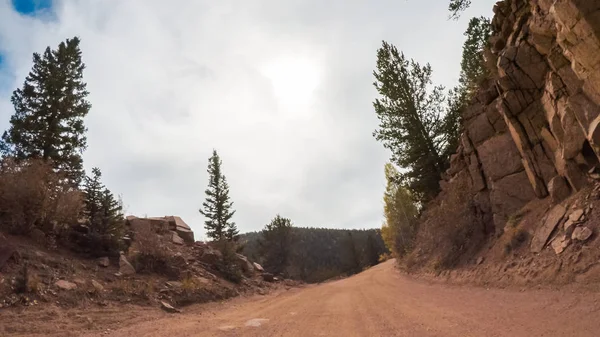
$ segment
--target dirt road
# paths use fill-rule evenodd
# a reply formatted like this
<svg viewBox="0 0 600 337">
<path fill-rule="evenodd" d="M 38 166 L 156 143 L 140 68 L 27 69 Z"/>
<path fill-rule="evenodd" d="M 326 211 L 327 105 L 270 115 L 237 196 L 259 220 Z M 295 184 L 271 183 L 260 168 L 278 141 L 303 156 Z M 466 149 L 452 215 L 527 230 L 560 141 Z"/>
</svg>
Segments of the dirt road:
<svg viewBox="0 0 600 337">
<path fill-rule="evenodd" d="M 274 336 L 488 336 L 600 336 L 600 293 L 573 293 L 569 291 L 530 290 L 525 292 L 511 290 L 459 287 L 435 284 L 425 284 L 402 276 L 394 268 L 393 261 L 389 261 L 348 279 L 288 291 L 281 294 L 249 299 L 240 299 L 224 303 L 193 308 L 180 315 L 165 316 L 151 321 L 143 322 L 103 335 L 110 336 Z"/>
</svg>

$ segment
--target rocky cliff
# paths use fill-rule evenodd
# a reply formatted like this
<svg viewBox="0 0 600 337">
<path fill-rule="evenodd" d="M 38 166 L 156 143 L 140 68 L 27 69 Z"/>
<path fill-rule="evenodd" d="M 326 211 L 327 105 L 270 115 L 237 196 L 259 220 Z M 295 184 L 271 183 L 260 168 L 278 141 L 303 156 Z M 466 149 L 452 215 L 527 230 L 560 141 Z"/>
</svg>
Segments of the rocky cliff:
<svg viewBox="0 0 600 337">
<path fill-rule="evenodd" d="M 460 145 L 442 182 L 442 190 L 453 189 L 453 183 L 458 180 L 469 180 L 476 206 L 486 219 L 486 231 L 501 234 L 508 219 L 525 205 L 535 199 L 550 197 L 557 202 L 589 185 L 589 176 L 597 165 L 600 152 L 600 37 L 600 0 L 504 0 L 494 6 L 493 33 L 490 50 L 486 51 L 486 62 L 492 73 L 492 79 L 485 83 L 470 106 L 464 113 L 464 131 Z"/>
</svg>

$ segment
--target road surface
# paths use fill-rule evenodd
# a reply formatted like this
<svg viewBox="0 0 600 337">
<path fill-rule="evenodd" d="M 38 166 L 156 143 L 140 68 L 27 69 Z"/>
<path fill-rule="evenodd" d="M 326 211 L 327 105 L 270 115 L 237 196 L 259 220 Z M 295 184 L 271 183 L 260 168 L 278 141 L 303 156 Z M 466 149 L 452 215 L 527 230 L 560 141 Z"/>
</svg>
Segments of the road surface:
<svg viewBox="0 0 600 337">
<path fill-rule="evenodd" d="M 102 336 L 171 336 L 175 337 L 194 336 L 345 336 L 511 336 L 600 336 L 600 294 L 567 291 L 533 290 L 524 291 L 463 287 L 424 283 L 404 277 L 394 268 L 393 261 L 388 261 L 358 275 L 342 280 L 291 290 L 275 295 L 234 300 L 225 303 L 191 308 L 184 313 L 135 324 Z"/>
</svg>

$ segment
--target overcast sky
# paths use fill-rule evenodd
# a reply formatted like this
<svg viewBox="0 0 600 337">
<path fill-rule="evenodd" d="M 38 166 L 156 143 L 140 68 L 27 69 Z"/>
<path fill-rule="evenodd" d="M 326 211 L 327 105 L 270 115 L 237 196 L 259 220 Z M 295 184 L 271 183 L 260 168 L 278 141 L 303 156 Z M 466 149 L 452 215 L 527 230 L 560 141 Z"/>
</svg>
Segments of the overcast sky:
<svg viewBox="0 0 600 337">
<path fill-rule="evenodd" d="M 378 228 L 382 220 L 382 194 L 385 188 L 384 165 L 390 154 L 371 136 L 378 123 L 371 103 L 377 95 L 372 85 L 376 51 L 383 40 L 393 43 L 409 57 L 432 64 L 435 82 L 451 87 L 457 82 L 464 31 L 470 16 L 490 16 L 494 0 L 478 0 L 460 21 L 448 21 L 447 0 L 155 0 L 0 0 L 0 130 L 6 129 L 13 110 L 10 100 L 11 91 L 20 86 L 31 67 L 31 55 L 75 35 L 80 36 L 92 109 L 86 119 L 89 146 L 84 155 L 86 169 L 100 167 L 106 184 L 114 193 L 122 195 L 127 213 L 142 216 L 180 215 L 196 231 L 198 238 L 204 238 L 203 217 L 198 213 L 207 183 L 207 161 L 214 147 L 221 155 L 236 213 L 234 219 L 242 232 L 261 229 L 278 212 L 300 226 L 348 228 Z"/>
</svg>

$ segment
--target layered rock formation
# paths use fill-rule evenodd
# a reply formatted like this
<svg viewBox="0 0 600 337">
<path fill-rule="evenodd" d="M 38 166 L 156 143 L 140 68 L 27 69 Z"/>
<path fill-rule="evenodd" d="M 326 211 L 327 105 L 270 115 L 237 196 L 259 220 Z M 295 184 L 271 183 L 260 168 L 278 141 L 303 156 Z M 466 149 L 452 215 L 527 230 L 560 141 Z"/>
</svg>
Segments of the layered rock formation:
<svg viewBox="0 0 600 337">
<path fill-rule="evenodd" d="M 455 179 L 470 179 L 476 205 L 488 218 L 489 230 L 501 234 L 508 218 L 531 200 L 551 195 L 556 202 L 588 185 L 587 174 L 597 165 L 600 144 L 600 0 L 505 0 L 497 3 L 494 8 L 495 16 L 492 22 L 494 33 L 491 42 L 491 50 L 486 52 L 486 61 L 492 70 L 494 79 L 485 84 L 464 115 L 464 132 L 457 153 L 452 157 L 451 165 L 442 184 L 444 189 L 450 189 Z"/>
</svg>

